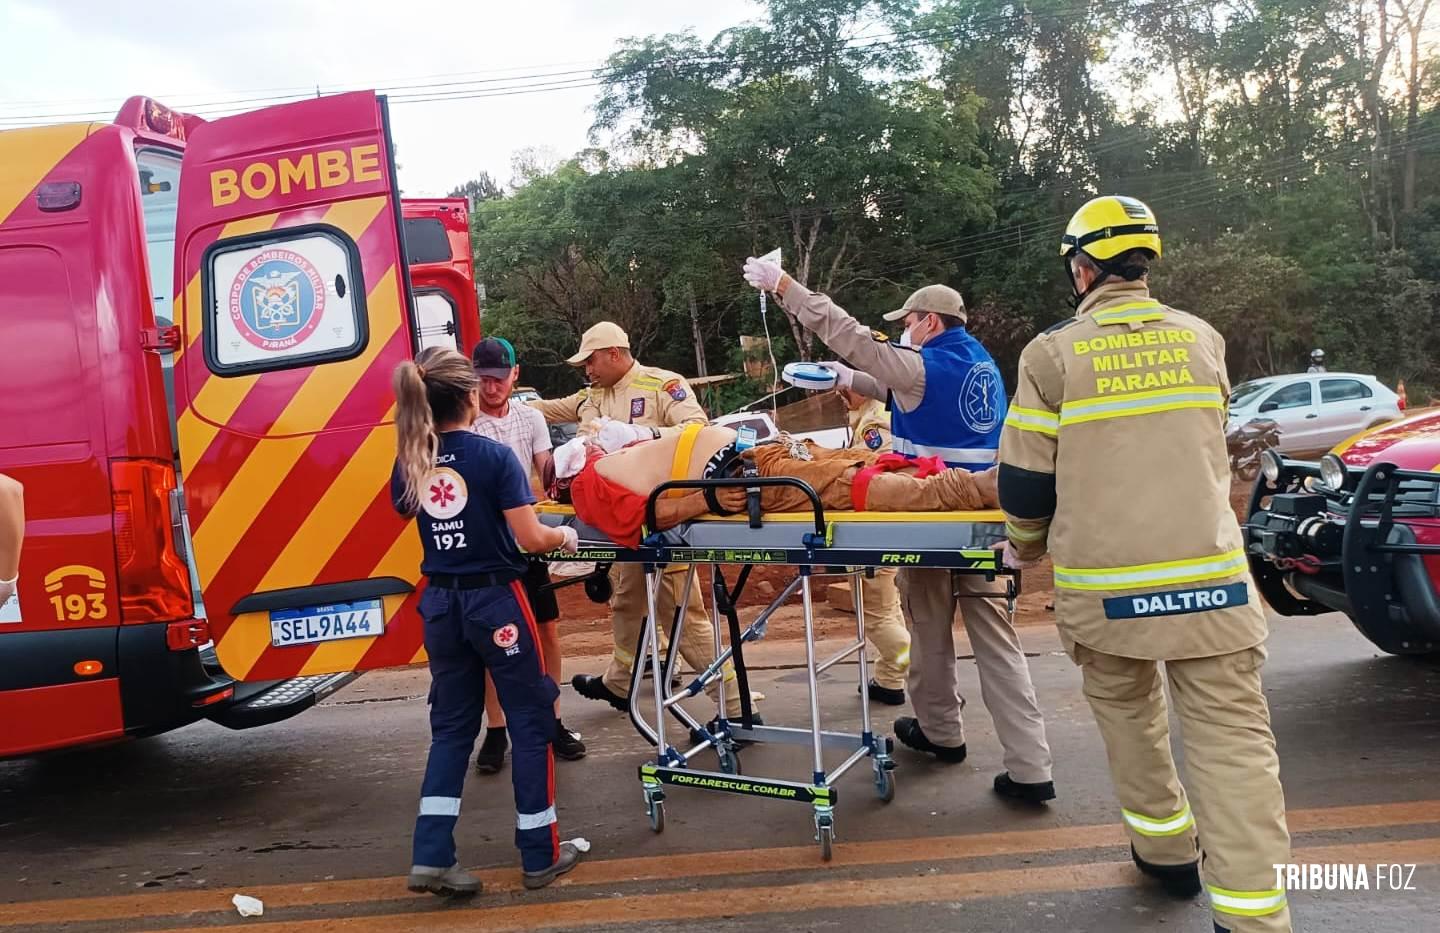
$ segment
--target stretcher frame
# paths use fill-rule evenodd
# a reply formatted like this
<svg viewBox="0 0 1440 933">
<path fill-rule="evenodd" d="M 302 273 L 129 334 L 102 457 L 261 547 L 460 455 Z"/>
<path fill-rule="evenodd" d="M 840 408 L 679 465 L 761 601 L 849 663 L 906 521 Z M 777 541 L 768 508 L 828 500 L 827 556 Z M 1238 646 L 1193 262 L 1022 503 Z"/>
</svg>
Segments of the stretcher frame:
<svg viewBox="0 0 1440 933">
<path fill-rule="evenodd" d="M 664 831 L 666 788 L 687 786 L 745 796 L 792 800 L 812 805 L 815 838 L 826 862 L 832 858 L 838 779 L 868 756 L 877 797 L 887 803 L 895 797 L 893 739 L 877 735 L 871 723 L 862 578 L 878 568 L 935 568 L 1005 580 L 1008 608 L 1012 618 L 1020 574 L 1003 567 L 993 545 L 1005 537 L 1001 512 L 971 513 L 987 521 L 955 522 L 952 513 L 840 513 L 845 518 L 828 520 L 820 498 L 809 485 L 793 476 L 673 480 L 660 485 L 647 497 L 645 529 L 656 527 L 656 502 L 669 492 L 741 487 L 754 494 L 767 485 L 798 488 L 810 501 L 810 512 L 709 517 L 662 532 L 643 532 L 638 548 L 621 547 L 578 519 L 570 508 L 542 504 L 539 509 L 544 524 L 575 526 L 581 541 L 577 554 L 545 554 L 546 561 L 596 561 L 595 573 L 553 585 L 558 586 L 584 581 L 592 599 L 606 588 L 592 586 L 615 563 L 637 563 L 644 566 L 647 610 L 632 665 L 628 713 L 638 733 L 657 749 L 656 758 L 639 766 L 639 774 L 651 830 Z M 802 598 L 810 728 L 754 724 L 743 647 L 764 638 L 769 619 L 798 589 Z M 715 661 L 676 689 L 676 663 L 687 607 L 702 565 L 711 565 L 711 619 L 726 619 L 730 645 L 724 645 L 718 624 L 713 625 Z M 812 580 L 817 577 L 851 579 L 857 638 L 832 656 L 819 661 L 816 654 Z M 856 655 L 862 731 L 858 734 L 822 730 L 818 688 L 819 674 Z M 741 775 L 739 747 L 760 742 L 811 746 L 813 769 L 808 782 Z M 758 565 L 791 565 L 797 574 L 748 626 L 740 628 L 737 607 L 751 570 Z M 658 589 L 669 564 L 688 564 L 681 598 L 677 602 L 664 653 L 656 620 Z M 717 716 L 703 725 L 679 704 L 704 692 L 715 682 Z M 724 666 L 733 661 L 742 710 L 740 722 L 727 719 Z M 910 532 L 919 524 L 945 529 L 939 534 L 915 537 L 903 547 L 875 547 L 899 526 Z M 666 736 L 667 711 L 693 744 L 684 752 Z M 717 754 L 718 771 L 692 768 L 693 759 L 709 748 Z M 825 749 L 850 752 L 842 763 L 827 772 L 824 765 Z M 720 564 L 741 565 L 735 586 L 728 586 Z M 758 539 L 753 546 L 722 546 L 737 533 Z M 935 546 L 938 538 L 953 538 L 952 546 Z M 645 705 L 654 712 L 654 725 L 646 719 Z M 642 684 L 647 672 L 652 682 L 647 692 Z"/>
</svg>

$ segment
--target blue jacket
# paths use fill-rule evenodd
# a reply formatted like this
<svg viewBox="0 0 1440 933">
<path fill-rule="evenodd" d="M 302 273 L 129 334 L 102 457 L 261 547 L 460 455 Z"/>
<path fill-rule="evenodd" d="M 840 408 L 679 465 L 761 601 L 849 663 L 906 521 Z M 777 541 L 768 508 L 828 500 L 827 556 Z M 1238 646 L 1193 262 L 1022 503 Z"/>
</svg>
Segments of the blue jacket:
<svg viewBox="0 0 1440 933">
<path fill-rule="evenodd" d="M 893 450 L 908 457 L 938 456 L 949 466 L 983 471 L 995 465 L 1001 430 L 1008 404 L 998 368 L 985 348 L 962 327 L 954 327 L 932 338 L 920 350 L 925 369 L 925 388 L 921 404 L 908 413 L 892 406 Z"/>
</svg>

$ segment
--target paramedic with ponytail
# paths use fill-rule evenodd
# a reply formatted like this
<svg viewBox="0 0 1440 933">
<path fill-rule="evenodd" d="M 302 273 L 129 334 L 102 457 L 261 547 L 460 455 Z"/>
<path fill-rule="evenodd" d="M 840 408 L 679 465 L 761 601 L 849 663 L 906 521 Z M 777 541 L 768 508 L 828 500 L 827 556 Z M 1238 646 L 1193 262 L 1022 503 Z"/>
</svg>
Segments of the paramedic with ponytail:
<svg viewBox="0 0 1440 933">
<path fill-rule="evenodd" d="M 527 562 L 520 552 L 574 551 L 579 543 L 573 528 L 547 528 L 538 521 L 528 478 L 510 448 L 469 431 L 478 409 L 478 380 L 470 360 L 450 349 L 430 348 L 395 369 L 397 456 L 391 482 L 393 503 L 402 514 L 415 517 L 423 548 L 421 571 L 427 580 L 419 605 L 432 680 L 429 698 L 432 739 L 422 787 L 408 888 L 448 896 L 472 896 L 480 891 L 480 881 L 459 868 L 453 833 L 460 809 L 462 786 L 484 711 L 485 674 L 489 672 L 505 713 L 513 747 L 512 777 L 516 807 L 516 843 L 521 853 L 524 887 L 542 888 L 575 866 L 581 854 L 571 843 L 559 843 L 553 787 L 554 702 L 560 691 L 545 669 L 536 624 L 522 584 Z"/>
</svg>

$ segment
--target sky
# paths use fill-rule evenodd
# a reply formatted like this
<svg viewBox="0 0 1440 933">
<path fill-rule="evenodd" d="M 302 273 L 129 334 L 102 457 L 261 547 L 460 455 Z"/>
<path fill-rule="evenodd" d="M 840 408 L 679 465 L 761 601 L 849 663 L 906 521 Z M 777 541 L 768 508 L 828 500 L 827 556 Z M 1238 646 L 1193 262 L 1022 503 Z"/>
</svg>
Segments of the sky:
<svg viewBox="0 0 1440 933">
<path fill-rule="evenodd" d="M 0 0 L 0 129 L 36 123 L 111 118 L 126 97 L 143 94 L 180 109 L 255 109 L 282 95 L 313 94 L 316 84 L 325 90 L 391 88 L 393 132 L 402 189 L 407 196 L 438 196 L 485 170 L 503 184 L 511 178 L 512 155 L 530 147 L 563 158 L 586 146 L 597 88 L 581 87 L 507 96 L 404 102 L 401 97 L 497 90 L 518 81 L 587 83 L 582 72 L 603 62 L 620 38 L 693 29 L 702 38 L 760 15 L 749 0 L 531 0 L 504 3 L 455 0 L 148 0 L 136 4 L 107 0 Z"/>
</svg>

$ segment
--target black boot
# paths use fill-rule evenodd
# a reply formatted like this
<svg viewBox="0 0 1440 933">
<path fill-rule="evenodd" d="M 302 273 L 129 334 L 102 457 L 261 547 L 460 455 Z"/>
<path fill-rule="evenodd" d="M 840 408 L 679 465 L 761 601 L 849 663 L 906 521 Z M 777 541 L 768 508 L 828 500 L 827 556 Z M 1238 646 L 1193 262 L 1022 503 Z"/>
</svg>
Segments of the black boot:
<svg viewBox="0 0 1440 933">
<path fill-rule="evenodd" d="M 1192 899 L 1201 893 L 1202 887 L 1198 860 L 1175 865 L 1161 865 L 1148 862 L 1140 857 L 1132 844 L 1131 849 L 1132 859 L 1139 870 L 1146 875 L 1157 880 L 1165 894 L 1180 899 Z"/>
<path fill-rule="evenodd" d="M 502 769 L 508 745 L 508 739 L 505 727 L 487 729 L 485 737 L 475 760 L 475 773 L 486 775 L 498 773 Z"/>
<path fill-rule="evenodd" d="M 949 763 L 960 763 L 965 760 L 967 753 L 966 745 L 952 746 L 942 746 L 933 742 L 925 735 L 915 717 L 901 717 L 894 722 L 895 733 L 902 743 L 916 750 L 934 754 L 938 760 Z"/>
<path fill-rule="evenodd" d="M 894 706 L 902 706 L 905 701 L 905 695 L 902 688 L 887 688 L 880 685 L 872 678 L 868 685 L 869 700 L 883 704 Z"/>
<path fill-rule="evenodd" d="M 553 749 L 556 756 L 566 760 L 578 760 L 585 757 L 587 750 L 578 733 L 571 731 L 564 726 L 563 722 L 557 719 L 556 724 L 556 737 L 553 745 Z"/>
<path fill-rule="evenodd" d="M 1029 803 L 1039 804 L 1056 798 L 1053 781 L 1026 783 L 1014 781 L 1007 772 L 1003 772 L 994 779 L 994 791 L 1001 796 Z"/>
<path fill-rule="evenodd" d="M 627 698 L 617 695 L 607 687 L 600 676 L 582 674 L 577 674 L 572 678 L 571 685 L 580 695 L 588 699 L 607 702 L 616 710 L 622 712 L 628 712 L 629 706 Z"/>
</svg>

